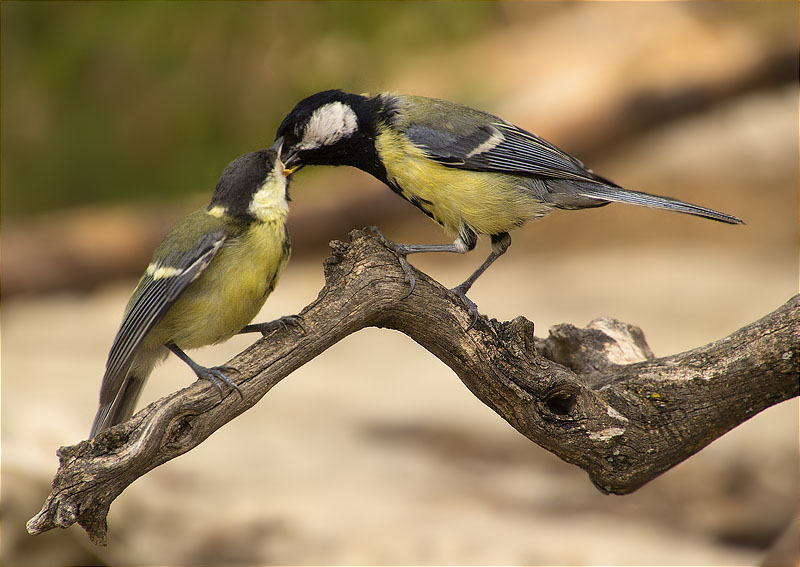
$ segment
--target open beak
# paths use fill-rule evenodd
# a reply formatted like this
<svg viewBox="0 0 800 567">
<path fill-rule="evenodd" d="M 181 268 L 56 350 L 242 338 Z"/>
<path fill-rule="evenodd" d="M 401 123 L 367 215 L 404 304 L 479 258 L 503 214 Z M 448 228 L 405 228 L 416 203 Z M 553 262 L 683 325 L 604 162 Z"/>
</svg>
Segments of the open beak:
<svg viewBox="0 0 800 567">
<path fill-rule="evenodd" d="M 281 152 L 283 145 L 284 140 L 283 137 L 279 137 L 274 142 L 270 149 L 275 151 L 277 155 L 277 159 L 278 163 L 280 163 L 283 175 L 287 178 L 292 172 L 286 168 L 281 156 Z"/>
<path fill-rule="evenodd" d="M 287 176 L 287 177 L 300 169 L 302 169 L 303 165 L 299 164 L 289 168 L 285 168 L 284 171 L 284 175 Z"/>
<path fill-rule="evenodd" d="M 271 149 L 275 150 L 284 167 L 284 175 L 287 177 L 296 171 L 302 168 L 302 164 L 299 163 L 299 158 L 296 151 L 291 152 L 286 156 L 281 156 L 281 153 L 284 141 L 284 137 L 280 137 L 275 140 Z"/>
<path fill-rule="evenodd" d="M 303 164 L 299 163 L 300 158 L 297 152 L 290 151 L 285 158 L 284 163 L 288 175 L 297 171 L 303 167 Z"/>
<path fill-rule="evenodd" d="M 290 176 L 293 172 L 301 167 L 298 165 L 291 166 L 288 159 L 284 159 L 281 155 L 284 139 L 283 137 L 278 137 L 270 148 L 276 152 L 283 168 L 283 175 L 286 177 Z M 297 162 L 296 153 L 290 154 L 290 158 Z"/>
</svg>

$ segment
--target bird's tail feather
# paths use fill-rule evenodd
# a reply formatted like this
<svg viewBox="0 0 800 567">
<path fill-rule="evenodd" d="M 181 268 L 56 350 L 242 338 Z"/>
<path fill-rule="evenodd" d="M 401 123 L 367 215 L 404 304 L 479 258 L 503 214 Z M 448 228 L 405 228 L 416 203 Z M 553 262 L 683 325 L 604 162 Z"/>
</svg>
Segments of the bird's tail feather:
<svg viewBox="0 0 800 567">
<path fill-rule="evenodd" d="M 110 403 L 102 404 L 97 413 L 92 426 L 90 435 L 90 439 L 102 431 L 125 421 L 132 416 L 137 402 L 146 381 L 147 376 L 140 378 L 136 375 L 128 375 L 125 380 L 120 391 L 117 395 Z"/>
<path fill-rule="evenodd" d="M 696 205 L 673 199 L 636 191 L 629 190 L 609 185 L 591 184 L 578 193 L 583 196 L 615 202 L 619 202 L 680 212 L 732 224 L 745 224 L 742 220 L 734 216 Z"/>
</svg>

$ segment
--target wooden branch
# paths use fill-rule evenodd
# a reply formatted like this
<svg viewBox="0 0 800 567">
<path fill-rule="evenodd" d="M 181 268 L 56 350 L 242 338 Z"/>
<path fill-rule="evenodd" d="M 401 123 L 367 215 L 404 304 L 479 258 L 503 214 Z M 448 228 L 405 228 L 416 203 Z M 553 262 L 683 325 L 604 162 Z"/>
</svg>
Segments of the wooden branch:
<svg viewBox="0 0 800 567">
<path fill-rule="evenodd" d="M 678 355 L 655 359 L 638 328 L 609 319 L 598 319 L 582 330 L 566 324 L 554 328 L 547 339 L 534 339 L 533 324 L 522 316 L 504 323 L 482 317 L 470 331 L 464 331 L 471 319 L 465 308 L 451 292 L 418 270 L 415 292 L 403 300 L 409 285 L 396 257 L 373 233 L 353 231 L 350 244 L 332 241 L 333 256 L 324 262 L 326 282 L 318 297 L 301 312 L 302 326 L 279 327 L 231 360 L 243 397 L 229 391 L 220 402 L 219 392 L 203 380 L 147 406 L 130 420 L 88 441 L 59 449 L 60 466 L 43 509 L 27 523 L 31 535 L 78 522 L 96 544 L 105 545 L 109 505 L 132 482 L 154 468 L 194 448 L 223 425 L 251 407 L 280 380 L 346 336 L 368 326 L 393 328 L 407 335 L 448 365 L 477 397 L 532 441 L 587 471 L 593 483 L 604 492 L 630 493 L 763 409 L 798 395 L 798 320 L 800 296 L 796 296 L 774 312 L 723 339 Z"/>
</svg>

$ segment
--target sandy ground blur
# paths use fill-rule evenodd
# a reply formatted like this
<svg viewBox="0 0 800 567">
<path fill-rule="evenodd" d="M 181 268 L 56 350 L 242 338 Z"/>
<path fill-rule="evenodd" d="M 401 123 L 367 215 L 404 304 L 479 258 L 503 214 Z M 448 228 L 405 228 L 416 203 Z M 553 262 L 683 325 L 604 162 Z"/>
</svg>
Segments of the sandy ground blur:
<svg viewBox="0 0 800 567">
<path fill-rule="evenodd" d="M 3 558 L 6 565 L 78 565 L 96 563 L 140 565 L 215 564 L 622 564 L 753 565 L 798 509 L 798 404 L 796 399 L 765 411 L 631 496 L 604 496 L 592 487 L 585 474 L 527 441 L 468 392 L 449 369 L 400 333 L 370 329 L 351 336 L 284 380 L 258 404 L 190 453 L 151 472 L 124 492 L 111 507 L 108 549 L 95 549 L 77 527 L 32 538 L 24 533 L 24 522 L 39 510 L 57 465 L 55 448 L 84 439 L 93 416 L 106 353 L 133 281 L 84 295 L 64 294 L 3 301 L 3 336 Z M 744 217 L 748 225 L 733 227 L 672 214 L 621 206 L 559 214 L 516 232 L 511 250 L 477 283 L 471 295 L 484 313 L 502 320 L 522 314 L 533 320 L 541 337 L 553 323 L 584 324 L 604 314 L 641 326 L 657 356 L 682 351 L 721 337 L 775 309 L 798 290 L 796 127 L 796 88 L 751 97 L 697 117 L 677 128 L 665 128 L 606 158 L 601 172 L 626 185 L 686 198 L 702 193 L 700 202 Z M 321 256 L 291 262 L 260 320 L 296 312 L 315 297 L 322 284 Z M 480 262 L 486 243 L 466 257 L 419 256 L 412 262 L 447 285 L 456 284 Z M 173 357 L 151 377 L 143 401 L 153 400 L 187 384 L 193 375 Z M 420 216 L 420 223 L 383 227 L 390 237 L 411 242 L 444 241 L 438 229 Z M 217 364 L 239 352 L 253 337 L 238 337 L 223 345 L 193 353 L 200 363 Z M 296 188 L 294 207 L 302 207 L 302 193 Z"/>
</svg>

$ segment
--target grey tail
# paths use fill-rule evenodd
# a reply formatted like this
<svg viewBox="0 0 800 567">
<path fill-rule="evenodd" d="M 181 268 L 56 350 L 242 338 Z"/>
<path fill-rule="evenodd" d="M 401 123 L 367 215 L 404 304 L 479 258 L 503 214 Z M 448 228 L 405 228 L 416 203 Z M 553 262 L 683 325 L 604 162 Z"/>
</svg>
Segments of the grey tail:
<svg viewBox="0 0 800 567">
<path fill-rule="evenodd" d="M 129 419 L 133 414 L 137 402 L 147 378 L 140 378 L 135 375 L 128 375 L 125 379 L 123 384 L 119 392 L 111 402 L 101 404 L 94 420 L 89 438 L 93 438 L 99 433 Z"/>
<path fill-rule="evenodd" d="M 619 202 L 680 212 L 731 224 L 745 224 L 742 220 L 734 216 L 696 205 L 673 199 L 636 191 L 628 190 L 616 186 L 601 184 L 581 184 L 579 194 L 586 197 L 613 202 Z"/>
</svg>

